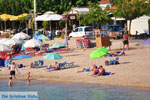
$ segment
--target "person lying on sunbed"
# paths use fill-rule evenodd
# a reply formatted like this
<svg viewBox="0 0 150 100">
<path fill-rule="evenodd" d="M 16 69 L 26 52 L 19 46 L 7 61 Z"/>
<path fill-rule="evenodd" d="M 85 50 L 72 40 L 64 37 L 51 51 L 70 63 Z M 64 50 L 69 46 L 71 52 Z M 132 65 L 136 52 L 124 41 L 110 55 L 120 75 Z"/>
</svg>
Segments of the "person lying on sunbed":
<svg viewBox="0 0 150 100">
<path fill-rule="evenodd" d="M 59 70 L 60 69 L 58 61 L 57 63 L 56 61 L 54 65 L 51 65 L 51 64 L 45 69 L 50 70 Z"/>
<path fill-rule="evenodd" d="M 96 65 L 94 64 L 93 66 L 88 68 L 84 68 L 81 70 L 77 71 L 77 73 L 84 72 L 88 72 L 93 71 Z"/>
</svg>

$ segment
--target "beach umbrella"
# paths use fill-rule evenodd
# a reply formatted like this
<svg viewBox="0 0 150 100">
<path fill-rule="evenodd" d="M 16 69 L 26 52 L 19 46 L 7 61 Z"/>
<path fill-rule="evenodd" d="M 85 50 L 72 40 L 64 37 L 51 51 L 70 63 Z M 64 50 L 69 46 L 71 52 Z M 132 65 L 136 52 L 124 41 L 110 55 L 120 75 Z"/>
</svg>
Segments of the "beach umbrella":
<svg viewBox="0 0 150 100">
<path fill-rule="evenodd" d="M 105 48 L 99 48 L 91 52 L 90 57 L 91 58 L 95 59 L 96 58 L 100 58 L 107 54 L 108 52 L 109 51 Z"/>
<path fill-rule="evenodd" d="M 20 40 L 32 38 L 30 36 L 22 32 L 16 34 L 11 38 L 14 39 L 20 39 Z"/>
<path fill-rule="evenodd" d="M 65 32 L 64 40 L 64 44 L 68 49 L 68 44 L 69 46 L 68 42 L 68 38 L 66 33 Z"/>
<path fill-rule="evenodd" d="M 0 44 L 5 44 L 6 41 L 10 39 L 6 38 L 3 38 L 1 39 L 0 40 Z"/>
<path fill-rule="evenodd" d="M 35 20 L 36 21 L 50 21 L 50 31 L 51 29 L 51 21 L 58 21 L 62 19 L 62 16 L 51 11 L 49 11 L 47 12 L 42 15 L 36 17 Z"/>
<path fill-rule="evenodd" d="M 27 41 L 24 45 L 25 48 L 30 48 L 39 47 L 43 45 L 43 43 L 39 40 L 33 39 L 31 39 Z"/>
<path fill-rule="evenodd" d="M 21 41 L 17 39 L 9 39 L 4 43 L 7 45 L 12 47 L 12 46 L 17 44 L 21 44 Z"/>
<path fill-rule="evenodd" d="M 19 56 L 14 56 L 16 57 L 12 58 L 13 60 L 22 59 L 28 58 L 32 58 L 32 56 L 26 55 L 17 55 Z"/>
<path fill-rule="evenodd" d="M 53 12 L 49 11 L 43 14 L 44 15 L 37 16 L 35 20 L 38 21 L 58 21 L 62 19 L 62 16 Z"/>
<path fill-rule="evenodd" d="M 3 51 L 8 51 L 12 50 L 12 48 L 5 44 L 0 44 L 0 49 L 1 53 Z"/>
<path fill-rule="evenodd" d="M 63 57 L 56 53 L 49 53 L 51 54 L 47 54 L 47 55 L 43 57 L 46 59 L 52 59 L 57 60 L 58 59 L 62 59 Z"/>
<path fill-rule="evenodd" d="M 39 35 L 33 38 L 35 39 L 43 41 L 48 40 L 49 40 L 49 38 L 42 34 L 40 35 Z"/>
<path fill-rule="evenodd" d="M 24 44 L 24 40 L 22 40 L 22 43 L 21 50 L 25 50 Z"/>
<path fill-rule="evenodd" d="M 53 44 L 50 48 L 59 48 L 64 47 L 66 46 L 62 43 L 55 42 L 57 43 Z"/>
<path fill-rule="evenodd" d="M 25 17 L 29 15 L 28 13 L 24 13 L 22 14 L 21 14 L 17 16 L 17 20 L 19 20 L 19 18 Z"/>
<path fill-rule="evenodd" d="M 5 26 L 5 32 L 6 30 L 6 21 L 12 19 L 16 18 L 16 16 L 8 14 L 3 14 L 1 15 L 0 16 L 0 20 L 1 18 L 4 22 Z"/>
</svg>

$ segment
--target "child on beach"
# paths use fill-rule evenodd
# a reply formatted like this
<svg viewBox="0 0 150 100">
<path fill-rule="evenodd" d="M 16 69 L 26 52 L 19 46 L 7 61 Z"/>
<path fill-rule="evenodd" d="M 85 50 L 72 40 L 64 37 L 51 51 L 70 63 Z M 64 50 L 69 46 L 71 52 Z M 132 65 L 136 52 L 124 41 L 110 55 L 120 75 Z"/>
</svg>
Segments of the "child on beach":
<svg viewBox="0 0 150 100">
<path fill-rule="evenodd" d="M 32 62 L 31 61 L 30 68 L 34 68 L 34 63 Z"/>
<path fill-rule="evenodd" d="M 12 77 L 10 77 L 8 84 L 11 88 L 13 85 Z"/>
<path fill-rule="evenodd" d="M 27 84 L 30 85 L 30 72 L 28 72 L 27 75 Z"/>
</svg>

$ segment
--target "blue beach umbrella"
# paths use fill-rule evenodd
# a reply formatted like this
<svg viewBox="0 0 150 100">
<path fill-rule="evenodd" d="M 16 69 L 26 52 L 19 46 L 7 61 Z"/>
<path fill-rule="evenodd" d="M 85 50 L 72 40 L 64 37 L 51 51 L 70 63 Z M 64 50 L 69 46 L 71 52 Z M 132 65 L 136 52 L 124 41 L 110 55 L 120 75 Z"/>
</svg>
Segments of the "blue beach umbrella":
<svg viewBox="0 0 150 100">
<path fill-rule="evenodd" d="M 32 56 L 26 55 L 19 55 L 17 56 L 16 56 L 12 59 L 15 60 L 28 58 L 32 58 Z"/>
<path fill-rule="evenodd" d="M 43 57 L 46 59 L 52 59 L 57 60 L 58 59 L 62 59 L 63 57 L 56 53 L 49 53 L 51 54 L 47 54 L 47 55 Z"/>
<path fill-rule="evenodd" d="M 22 40 L 22 45 L 21 50 L 25 50 L 24 44 L 24 40 Z"/>
<path fill-rule="evenodd" d="M 40 35 L 39 35 L 33 38 L 41 41 L 49 40 L 49 38 L 42 34 Z"/>
</svg>

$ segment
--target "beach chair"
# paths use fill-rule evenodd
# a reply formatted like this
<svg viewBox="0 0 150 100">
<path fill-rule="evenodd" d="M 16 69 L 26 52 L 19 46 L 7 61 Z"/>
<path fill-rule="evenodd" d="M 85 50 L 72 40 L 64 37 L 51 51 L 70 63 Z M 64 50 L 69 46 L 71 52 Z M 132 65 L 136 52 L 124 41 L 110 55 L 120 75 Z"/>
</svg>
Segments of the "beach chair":
<svg viewBox="0 0 150 100">
<path fill-rule="evenodd" d="M 66 66 L 70 66 L 74 65 L 74 62 L 69 62 L 71 63 L 64 62 Z"/>
<path fill-rule="evenodd" d="M 59 65 L 60 69 L 72 66 L 73 64 L 74 66 L 74 62 L 70 62 L 70 63 L 65 62 L 63 63 L 59 63 Z"/>
<path fill-rule="evenodd" d="M 63 63 L 59 63 L 59 68 L 61 69 L 66 68 L 65 65 L 67 64 Z"/>
<path fill-rule="evenodd" d="M 44 65 L 44 61 L 43 60 L 39 60 L 39 66 L 43 66 Z"/>
</svg>

